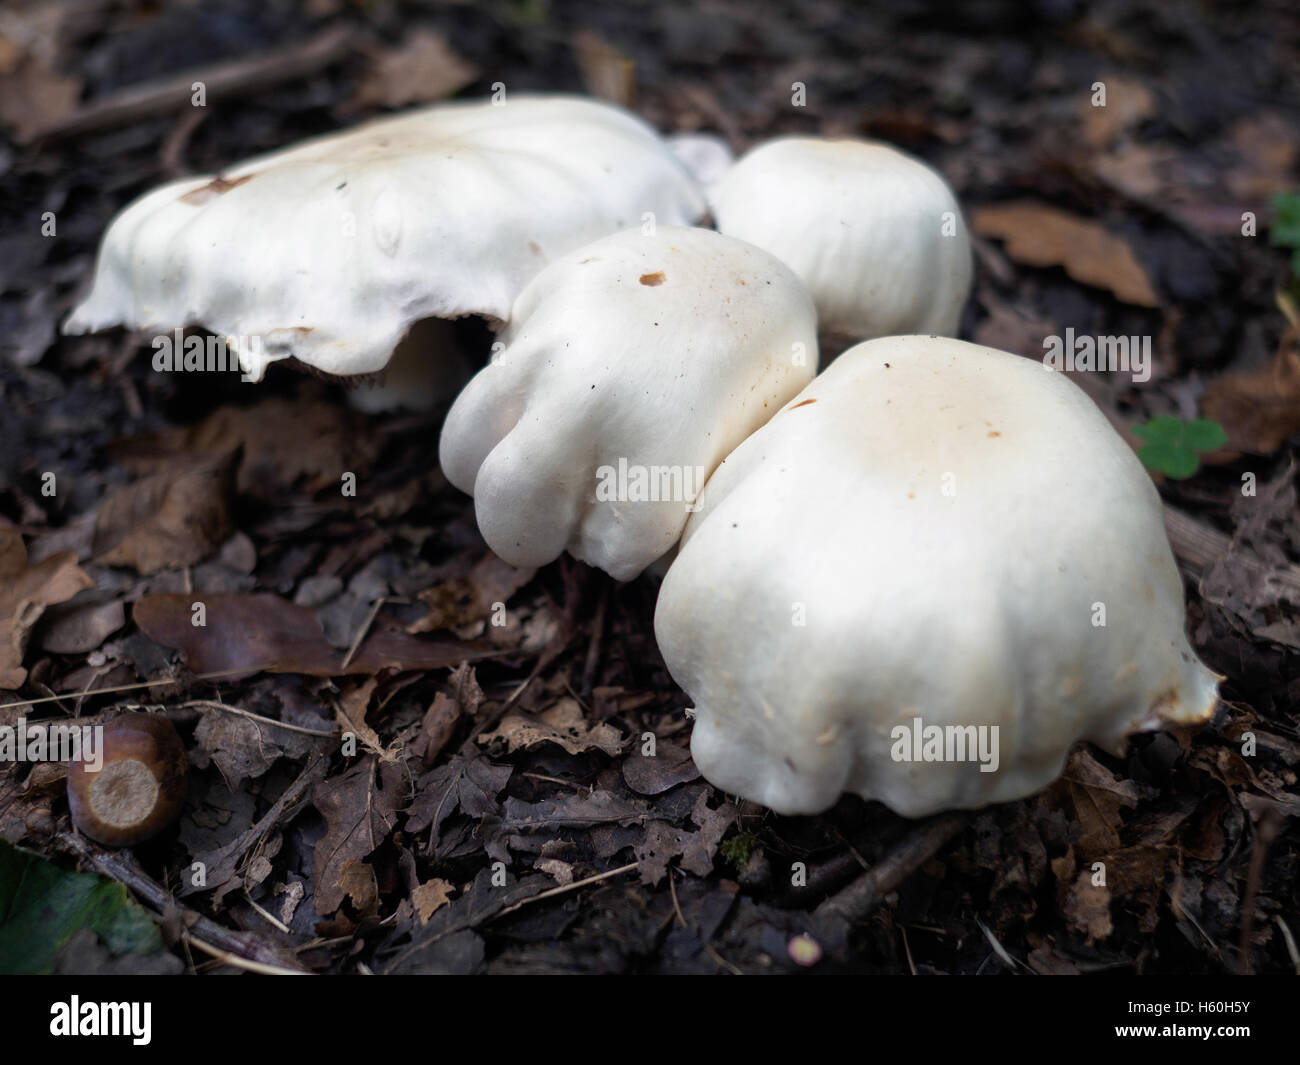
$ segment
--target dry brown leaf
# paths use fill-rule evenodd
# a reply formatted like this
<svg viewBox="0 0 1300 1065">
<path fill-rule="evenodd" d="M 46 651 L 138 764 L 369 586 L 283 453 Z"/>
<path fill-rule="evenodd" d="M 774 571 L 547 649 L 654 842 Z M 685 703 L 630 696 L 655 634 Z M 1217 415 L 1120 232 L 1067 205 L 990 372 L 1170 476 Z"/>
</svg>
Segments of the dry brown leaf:
<svg viewBox="0 0 1300 1065">
<path fill-rule="evenodd" d="M 624 107 L 632 107 L 635 100 L 635 62 L 593 31 L 583 28 L 573 35 L 573 46 L 587 91 L 597 97 L 608 100 Z"/>
<path fill-rule="evenodd" d="M 1255 454 L 1271 455 L 1300 430 L 1300 345 L 1295 328 L 1287 326 L 1274 359 L 1264 368 L 1254 371 L 1228 374 L 1209 385 L 1202 406 L 1205 417 L 1218 422 L 1228 434 L 1228 449 Z"/>
<path fill-rule="evenodd" d="M 346 688 L 341 692 L 336 704 L 336 720 L 342 733 L 354 733 L 363 748 L 377 755 L 384 761 L 394 761 L 396 756 L 386 750 L 379 735 L 365 720 L 371 699 L 378 684 L 378 677 L 370 677 L 357 684 Z"/>
<path fill-rule="evenodd" d="M 1292 124 L 1275 112 L 1265 112 L 1237 121 L 1231 129 L 1231 143 L 1239 157 L 1238 165 L 1227 170 L 1227 184 L 1232 197 L 1246 201 L 1262 201 L 1294 185 L 1294 168 L 1300 149 L 1297 130 Z"/>
<path fill-rule="evenodd" d="M 415 637 L 399 632 L 381 631 L 370 634 L 345 668 L 344 653 L 334 648 L 326 639 L 315 612 L 271 594 L 187 595 L 173 593 L 144 596 L 135 604 L 133 615 L 136 624 L 154 641 L 182 652 L 190 669 L 197 673 L 298 673 L 319 677 L 350 675 L 372 676 L 383 669 L 416 670 L 438 669 L 487 656 L 494 652 L 480 643 L 443 638 Z M 206 617 L 204 626 L 194 625 L 194 604 L 202 602 Z"/>
<path fill-rule="evenodd" d="M 461 715 L 461 704 L 439 691 L 422 719 L 420 732 L 412 743 L 412 750 L 421 760 L 425 768 L 430 767 L 450 740 Z"/>
<path fill-rule="evenodd" d="M 395 824 L 397 807 L 405 798 L 406 777 L 400 765 L 382 765 L 370 755 L 345 773 L 318 783 L 312 791 L 312 801 L 326 822 L 326 835 L 315 844 L 313 855 L 314 904 L 317 914 L 325 916 L 338 909 L 350 887 L 356 887 L 356 872 L 348 873 L 349 862 L 363 860 L 385 841 Z"/>
<path fill-rule="evenodd" d="M 444 99 L 475 81 L 479 73 L 477 67 L 458 56 L 441 35 L 426 29 L 420 29 L 413 32 L 401 46 L 385 51 L 376 57 L 363 79 L 352 102 L 359 108 L 383 107 L 392 108 Z"/>
<path fill-rule="evenodd" d="M 451 894 L 454 890 L 454 885 L 448 881 L 436 878 L 416 887 L 412 892 L 411 899 L 418 915 L 421 925 L 427 924 L 433 913 L 449 902 Z"/>
<path fill-rule="evenodd" d="M 477 562 L 466 576 L 443 582 L 419 593 L 419 600 L 427 606 L 428 614 L 407 627 L 407 632 L 420 633 L 441 629 L 460 630 L 489 618 L 496 604 L 504 604 L 536 575 L 536 569 L 513 567 L 490 552 Z"/>
<path fill-rule="evenodd" d="M 231 533 L 229 502 L 232 493 L 235 453 L 229 452 L 221 457 L 189 456 L 176 459 L 163 470 L 111 492 L 100 506 L 96 519 L 93 549 L 100 564 L 132 567 L 142 574 L 198 563 L 217 549 Z"/>
<path fill-rule="evenodd" d="M 67 601 L 85 588 L 93 587 L 93 580 L 78 566 L 75 552 L 57 553 L 29 567 L 21 534 L 14 529 L 0 528 L 0 689 L 11 690 L 20 687 L 26 680 L 27 672 L 21 665 L 33 628 L 49 606 Z"/>
<path fill-rule="evenodd" d="M 353 858 L 345 862 L 339 877 L 338 886 L 360 914 L 367 915 L 376 908 L 378 900 L 378 882 L 373 868 L 361 860 Z"/>
<path fill-rule="evenodd" d="M 1123 821 L 1121 809 L 1135 807 L 1140 799 L 1139 785 L 1130 780 L 1121 780 L 1102 765 L 1084 748 L 1080 747 L 1071 754 L 1062 782 L 1071 799 L 1081 831 L 1080 839 L 1075 844 L 1080 860 L 1085 863 L 1106 855 L 1118 848 L 1121 842 L 1119 828 Z"/>
<path fill-rule="evenodd" d="M 1063 908 L 1065 917 L 1073 927 L 1084 934 L 1088 943 L 1109 937 L 1113 931 L 1110 909 L 1110 889 L 1104 885 L 1093 885 L 1093 873 L 1085 868 L 1067 890 Z"/>
<path fill-rule="evenodd" d="M 1020 263 L 1037 267 L 1061 266 L 1076 281 L 1110 291 L 1123 301 L 1144 307 L 1158 307 L 1159 299 L 1145 271 L 1135 258 L 1127 242 L 1109 233 L 1098 223 L 1045 204 L 1028 200 L 977 207 L 972 213 L 972 224 L 979 234 L 1004 240 L 1007 254 Z"/>
<path fill-rule="evenodd" d="M 248 407 L 223 406 L 196 425 L 120 441 L 110 451 L 115 460 L 136 471 L 152 471 L 166 466 L 178 451 L 192 451 L 223 456 L 238 447 L 242 450 L 236 480 L 237 491 L 264 499 L 281 501 L 284 492 L 303 480 L 308 493 L 337 483 L 344 472 L 359 472 L 370 465 L 375 436 L 360 431 L 358 417 L 339 405 L 313 399 L 269 398 Z M 294 432 L 284 432 L 285 425 L 292 425 Z"/>
<path fill-rule="evenodd" d="M 1120 134 L 1132 128 L 1155 112 L 1155 96 L 1146 85 L 1134 79 L 1116 76 L 1107 76 L 1101 79 L 1105 85 L 1106 101 L 1105 106 L 1093 106 L 1091 93 L 1081 97 L 1079 106 L 1083 141 L 1092 148 L 1104 148 Z"/>
<path fill-rule="evenodd" d="M 621 732 L 605 722 L 588 727 L 581 707 L 575 699 L 565 698 L 535 717 L 529 717 L 517 711 L 510 711 L 494 731 L 481 734 L 478 742 L 485 744 L 498 739 L 504 740 L 509 752 L 533 747 L 544 742 L 555 743 L 571 754 L 578 754 L 589 749 L 599 749 L 612 756 L 618 754 L 623 745 Z"/>
<path fill-rule="evenodd" d="M 53 125 L 76 109 L 82 90 L 81 79 L 58 74 L 30 58 L 18 64 L 12 72 L 0 73 L 0 122 L 13 130 L 19 143 L 28 141 L 41 130 Z"/>
</svg>

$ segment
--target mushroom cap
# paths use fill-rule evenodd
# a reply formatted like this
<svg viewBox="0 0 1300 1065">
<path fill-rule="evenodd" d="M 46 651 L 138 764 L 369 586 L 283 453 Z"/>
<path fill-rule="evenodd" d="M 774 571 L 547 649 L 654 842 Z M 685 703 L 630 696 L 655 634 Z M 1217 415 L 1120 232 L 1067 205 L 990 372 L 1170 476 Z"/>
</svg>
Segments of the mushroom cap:
<svg viewBox="0 0 1300 1065">
<path fill-rule="evenodd" d="M 867 141 L 784 138 L 762 144 L 744 155 L 709 191 L 709 202 L 719 231 L 762 247 L 790 265 L 806 284 L 816 303 L 822 330 L 859 339 L 906 333 L 955 335 L 971 283 L 972 265 L 969 237 L 955 196 L 942 177 L 924 163 L 887 145 Z"/>
<path fill-rule="evenodd" d="M 906 336 L 863 342 L 845 353 L 721 464 L 708 483 L 662 586 L 654 624 L 668 671 L 697 703 L 691 753 L 704 776 L 717 786 L 791 815 L 826 810 L 847 790 L 911 817 L 1021 798 L 1058 777 L 1072 744 L 1081 739 L 1118 751 L 1129 733 L 1207 719 L 1216 705 L 1217 677 L 1197 660 L 1184 634 L 1183 586 L 1164 531 L 1159 496 L 1136 457 L 1078 386 L 1032 360 L 948 338 Z M 976 761 L 895 760 L 895 742 L 919 718 L 925 727 L 998 726 L 999 768 L 985 773 Z"/>
<path fill-rule="evenodd" d="M 515 566 L 541 566 L 567 551 L 621 580 L 630 580 L 676 544 L 696 493 L 719 462 L 813 377 L 817 363 L 815 312 L 804 287 L 787 267 L 761 250 L 708 230 L 658 226 L 652 236 L 633 229 L 592 243 L 556 261 L 527 286 L 514 306 L 503 349 L 463 390 L 446 418 L 440 444 L 440 463 L 448 481 L 474 496 L 479 527 L 492 550 Z"/>
<path fill-rule="evenodd" d="M 65 332 L 78 333 L 115 326 L 161 329 L 194 324 L 231 337 L 246 375 L 259 380 L 268 363 L 290 356 L 328 373 L 351 376 L 380 370 L 413 321 L 476 314 L 503 320 L 521 289 L 547 262 L 591 240 L 640 221 L 648 211 L 662 224 L 691 223 L 705 212 L 703 193 L 649 125 L 615 106 L 564 96 L 510 96 L 507 101 L 442 104 L 375 121 L 252 159 L 222 172 L 173 182 L 143 195 L 116 216 L 103 239 L 91 293 L 65 323 Z"/>
</svg>

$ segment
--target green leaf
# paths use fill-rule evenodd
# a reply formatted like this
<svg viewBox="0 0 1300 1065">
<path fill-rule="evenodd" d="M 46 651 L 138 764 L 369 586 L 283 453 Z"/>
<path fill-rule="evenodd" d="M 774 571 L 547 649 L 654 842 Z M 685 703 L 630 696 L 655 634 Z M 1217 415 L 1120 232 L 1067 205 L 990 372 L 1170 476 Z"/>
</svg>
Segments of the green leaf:
<svg viewBox="0 0 1300 1065">
<path fill-rule="evenodd" d="M 1276 218 L 1270 228 L 1271 245 L 1300 249 L 1300 194 L 1278 194 L 1272 200 Z"/>
<path fill-rule="evenodd" d="M 1197 419 L 1184 425 L 1181 441 L 1183 446 L 1199 452 L 1213 451 L 1227 444 L 1227 434 L 1218 423 L 1207 419 Z"/>
<path fill-rule="evenodd" d="M 1138 450 L 1138 457 L 1147 468 L 1160 472 L 1174 479 L 1186 479 L 1195 473 L 1199 465 L 1199 459 L 1194 451 L 1163 443 L 1147 443 Z"/>
<path fill-rule="evenodd" d="M 1154 443 L 1159 442 L 1178 447 L 1182 439 L 1184 423 L 1179 419 L 1173 417 L 1164 416 L 1155 418 L 1144 424 L 1133 426 L 1133 432 L 1141 438 Z"/>
<path fill-rule="evenodd" d="M 128 895 L 123 885 L 93 874 L 82 874 L 64 869 L 19 850 L 0 840 L 0 974 L 50 973 L 57 952 L 81 927 L 92 929 L 114 954 L 144 953 L 151 954 L 164 950 L 160 932 L 146 911 Z"/>
</svg>

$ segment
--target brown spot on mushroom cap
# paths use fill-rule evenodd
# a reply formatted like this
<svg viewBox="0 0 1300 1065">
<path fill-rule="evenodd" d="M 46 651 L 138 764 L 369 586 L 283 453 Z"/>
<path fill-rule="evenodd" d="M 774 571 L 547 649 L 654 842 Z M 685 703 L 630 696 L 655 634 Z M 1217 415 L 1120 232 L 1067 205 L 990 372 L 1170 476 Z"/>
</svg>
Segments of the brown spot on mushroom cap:
<svg viewBox="0 0 1300 1065">
<path fill-rule="evenodd" d="M 991 438 L 1000 437 L 1001 435 L 1000 431 L 991 431 L 986 435 Z"/>
<path fill-rule="evenodd" d="M 647 273 L 640 276 L 639 280 L 642 285 L 651 286 L 651 287 L 660 285 L 664 283 L 666 279 L 663 271 L 658 271 L 653 273 Z"/>
<path fill-rule="evenodd" d="M 217 176 L 206 184 L 190 191 L 180 197 L 180 201 L 192 205 L 201 205 L 230 190 L 250 180 L 255 175 L 251 174 L 230 180 Z"/>
<path fill-rule="evenodd" d="M 795 404 L 790 408 L 791 410 L 811 404 L 816 403 L 818 399 L 814 398 L 809 398 L 797 404 Z"/>
</svg>

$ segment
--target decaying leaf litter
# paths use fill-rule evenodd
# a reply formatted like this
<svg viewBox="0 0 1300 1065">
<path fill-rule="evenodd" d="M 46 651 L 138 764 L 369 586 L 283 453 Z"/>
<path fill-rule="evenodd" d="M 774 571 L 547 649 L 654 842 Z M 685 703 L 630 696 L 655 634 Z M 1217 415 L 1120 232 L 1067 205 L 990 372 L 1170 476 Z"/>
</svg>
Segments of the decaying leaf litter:
<svg viewBox="0 0 1300 1065">
<path fill-rule="evenodd" d="M 976 25 L 940 26 L 921 9 L 878 13 L 797 5 L 625 8 L 394 5 L 364 10 L 327 0 L 292 15 L 243 3 L 151 9 L 91 2 L 17 4 L 0 24 L 2 224 L 0 388 L 0 674 L 7 689 L 0 718 L 89 718 L 127 706 L 163 707 L 187 740 L 195 773 L 179 828 L 135 852 L 102 852 L 70 832 L 58 767 L 0 771 L 0 836 L 26 851 L 124 883 L 158 919 L 163 944 L 83 928 L 41 965 L 112 971 L 234 967 L 257 971 L 758 972 L 793 968 L 790 940 L 807 932 L 828 948 L 821 967 L 897 972 L 1297 970 L 1300 542 L 1292 436 L 1300 422 L 1289 255 L 1268 243 L 1273 196 L 1298 190 L 1300 26 L 1281 8 L 1218 16 L 1197 27 L 1159 5 L 1098 5 L 1057 16 L 993 4 Z M 879 136 L 927 159 L 952 181 L 977 233 L 978 276 L 961 335 L 1040 359 L 1045 335 L 1152 336 L 1152 378 L 1073 374 L 1133 443 L 1153 418 L 1214 419 L 1228 438 L 1188 479 L 1162 478 L 1168 525 L 1189 586 L 1189 635 L 1202 658 L 1228 677 L 1215 723 L 1198 733 L 1143 736 L 1122 759 L 1081 747 L 1056 785 L 1030 800 L 915 824 L 849 797 L 821 818 L 781 818 L 710 789 L 689 760 L 685 696 L 668 679 L 651 639 L 652 580 L 621 586 L 570 560 L 523 572 L 492 558 L 476 533 L 472 506 L 435 468 L 437 418 L 363 418 L 321 381 L 273 372 L 262 386 L 154 373 L 138 337 L 59 338 L 56 328 L 86 281 L 103 224 L 129 197 L 167 177 L 209 170 L 379 111 L 456 94 L 483 95 L 497 79 L 514 88 L 601 92 L 633 106 L 663 130 L 715 130 L 738 149 L 782 132 Z M 207 109 L 179 105 L 196 79 L 212 89 Z M 189 623 L 195 593 L 208 605 L 205 630 Z M 807 84 L 807 107 L 791 107 L 792 83 Z M 208 870 L 203 887 L 185 876 L 196 859 Z M 356 754 L 339 753 L 341 732 L 357 736 Z"/>
</svg>

